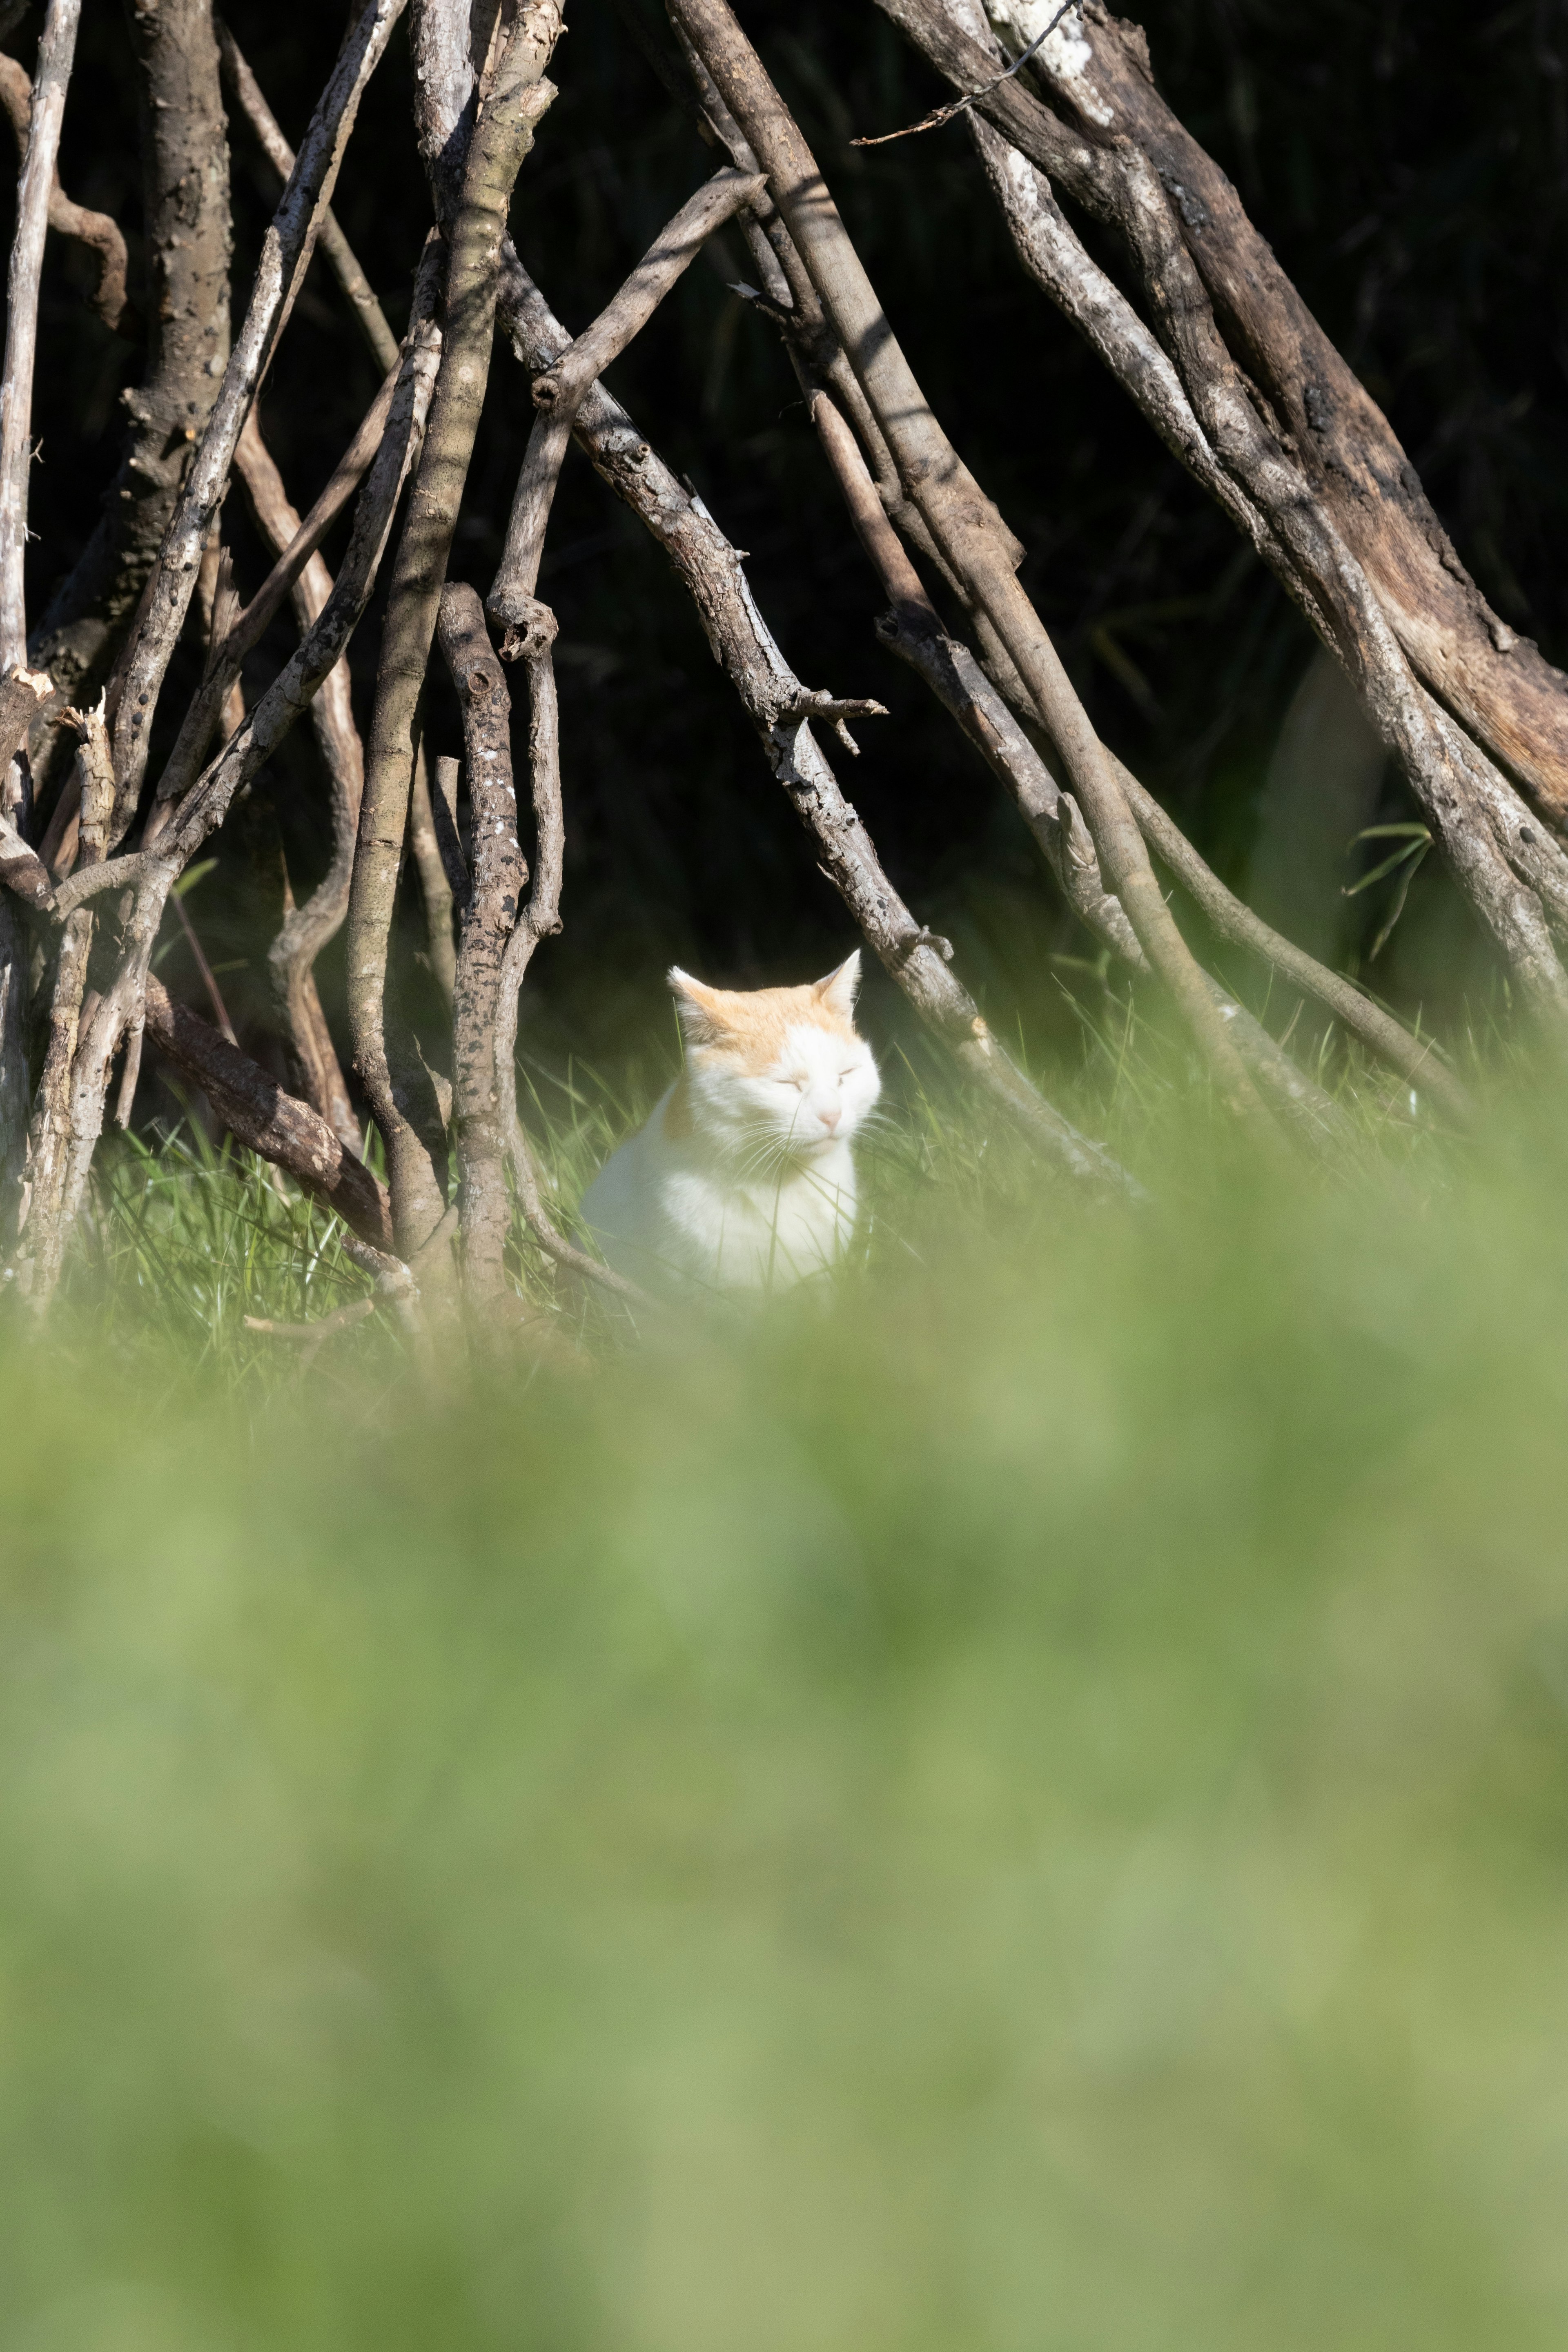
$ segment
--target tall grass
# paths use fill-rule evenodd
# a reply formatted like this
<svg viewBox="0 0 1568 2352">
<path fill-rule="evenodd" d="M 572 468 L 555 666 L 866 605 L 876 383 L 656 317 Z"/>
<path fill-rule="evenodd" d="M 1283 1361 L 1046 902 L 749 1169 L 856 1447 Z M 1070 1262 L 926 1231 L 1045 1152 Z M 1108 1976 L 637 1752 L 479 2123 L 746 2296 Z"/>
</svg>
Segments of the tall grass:
<svg viewBox="0 0 1568 2352">
<path fill-rule="evenodd" d="M 6 1349 L 0 1804 L 5 2342 L 49 2352 L 1340 2352 L 1558 2346 L 1566 2326 L 1568 1612 L 1562 1434 L 1568 1387 L 1567 1128 L 1522 1088 L 1476 1145 L 1399 1137 L 1344 1181 L 1228 1161 L 1151 1058 L 1119 1139 L 1159 1189 L 1152 1209 L 1090 1213 L 912 1086 L 876 1149 L 868 1243 L 836 1286 L 746 1317 L 602 1341 L 583 1365 L 419 1380 L 376 1328 L 331 1342 L 305 1384 L 243 1313 L 318 1314 L 353 1280 L 317 1216 L 192 1142 L 113 1169 L 54 1349 Z M 617 1120 L 637 1112 L 581 1076 L 541 1091 L 564 1206 Z"/>
</svg>

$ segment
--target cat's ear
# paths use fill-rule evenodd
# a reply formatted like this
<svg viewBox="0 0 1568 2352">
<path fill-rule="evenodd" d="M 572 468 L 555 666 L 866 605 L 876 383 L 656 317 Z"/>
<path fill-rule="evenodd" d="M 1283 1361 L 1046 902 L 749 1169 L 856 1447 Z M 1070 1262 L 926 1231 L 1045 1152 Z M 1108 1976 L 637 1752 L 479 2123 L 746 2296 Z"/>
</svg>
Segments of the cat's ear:
<svg viewBox="0 0 1568 2352">
<path fill-rule="evenodd" d="M 721 992 L 702 983 L 679 967 L 671 967 L 667 976 L 687 1046 L 701 1046 L 717 1043 L 727 1032 L 727 1024 L 722 1016 L 718 1001 Z"/>
<path fill-rule="evenodd" d="M 813 997 L 846 1023 L 852 1021 L 860 978 L 861 961 L 859 950 L 856 950 L 838 968 L 812 985 Z"/>
</svg>

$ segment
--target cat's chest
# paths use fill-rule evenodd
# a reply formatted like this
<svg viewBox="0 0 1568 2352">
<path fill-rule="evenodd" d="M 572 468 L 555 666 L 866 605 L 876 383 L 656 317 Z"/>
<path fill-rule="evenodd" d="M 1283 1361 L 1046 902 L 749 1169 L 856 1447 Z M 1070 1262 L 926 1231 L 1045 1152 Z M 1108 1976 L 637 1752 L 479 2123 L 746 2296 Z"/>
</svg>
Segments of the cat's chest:
<svg viewBox="0 0 1568 2352">
<path fill-rule="evenodd" d="M 855 1224 L 856 1202 L 853 1162 L 847 1149 L 824 1154 L 806 1167 L 767 1180 L 742 1181 L 731 1174 L 691 1166 L 667 1171 L 665 1213 L 711 1258 L 716 1277 L 728 1282 L 788 1282 L 834 1263 Z"/>
</svg>

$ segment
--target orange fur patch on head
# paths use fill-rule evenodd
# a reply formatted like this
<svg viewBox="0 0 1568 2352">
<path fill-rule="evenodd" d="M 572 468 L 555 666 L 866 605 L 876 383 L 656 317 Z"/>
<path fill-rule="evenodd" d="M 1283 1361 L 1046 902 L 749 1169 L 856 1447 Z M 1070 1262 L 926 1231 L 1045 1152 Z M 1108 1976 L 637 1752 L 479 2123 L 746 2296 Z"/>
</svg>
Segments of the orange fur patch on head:
<svg viewBox="0 0 1568 2352">
<path fill-rule="evenodd" d="M 813 984 L 742 992 L 711 988 L 675 967 L 668 975 L 689 1049 L 750 1075 L 759 1075 L 774 1066 L 791 1030 L 806 1025 L 859 1043 L 853 1017 L 854 995 L 858 978 L 859 959 L 858 950 L 843 966 Z"/>
</svg>

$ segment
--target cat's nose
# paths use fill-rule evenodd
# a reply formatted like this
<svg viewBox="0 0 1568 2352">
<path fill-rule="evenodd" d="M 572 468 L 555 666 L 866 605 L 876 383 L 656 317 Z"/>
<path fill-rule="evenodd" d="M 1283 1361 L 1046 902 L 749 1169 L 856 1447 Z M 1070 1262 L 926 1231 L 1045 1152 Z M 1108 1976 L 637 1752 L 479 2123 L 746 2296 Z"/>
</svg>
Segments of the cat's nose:
<svg viewBox="0 0 1568 2352">
<path fill-rule="evenodd" d="M 821 1110 L 818 1115 L 822 1125 L 831 1133 L 839 1123 L 841 1113 L 838 1108 Z"/>
</svg>

